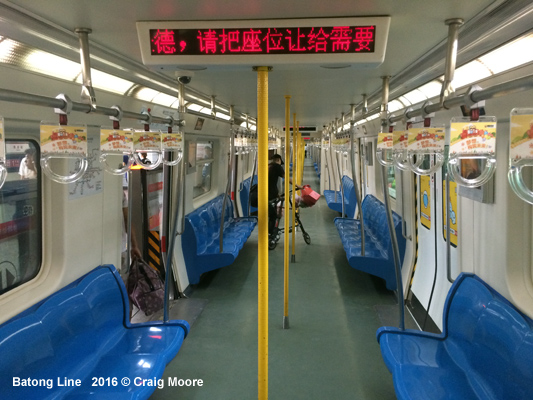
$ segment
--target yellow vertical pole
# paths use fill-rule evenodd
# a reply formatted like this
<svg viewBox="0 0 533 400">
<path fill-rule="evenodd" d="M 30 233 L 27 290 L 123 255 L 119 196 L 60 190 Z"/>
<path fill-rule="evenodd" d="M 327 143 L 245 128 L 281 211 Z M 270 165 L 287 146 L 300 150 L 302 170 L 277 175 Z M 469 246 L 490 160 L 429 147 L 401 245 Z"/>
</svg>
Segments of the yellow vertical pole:
<svg viewBox="0 0 533 400">
<path fill-rule="evenodd" d="M 285 178 L 284 185 L 285 198 L 284 233 L 284 306 L 283 329 L 289 329 L 289 298 L 288 300 L 289 292 L 289 228 L 289 203 L 288 199 L 290 187 L 289 185 L 290 175 L 288 164 L 285 169 Z M 289 163 L 290 157 L 290 102 L 291 96 L 285 96 L 285 161 Z"/>
<path fill-rule="evenodd" d="M 269 67 L 256 67 L 258 76 L 257 87 L 257 117 L 258 139 L 258 400 L 268 400 L 268 75 Z"/>
<path fill-rule="evenodd" d="M 297 186 L 301 186 L 303 180 L 304 158 L 304 149 L 303 140 L 301 134 L 299 130 L 299 121 L 297 121 L 298 146 L 299 150 L 298 155 L 299 159 L 298 160 L 298 177 Z"/>
<path fill-rule="evenodd" d="M 291 240 L 292 247 L 291 262 L 295 262 L 295 232 L 296 228 L 295 223 L 295 198 L 296 188 L 297 160 L 297 146 L 296 123 L 296 112 L 293 115 L 293 123 L 292 148 L 293 152 L 292 157 L 292 192 L 291 196 L 292 200 L 292 242 Z"/>
</svg>

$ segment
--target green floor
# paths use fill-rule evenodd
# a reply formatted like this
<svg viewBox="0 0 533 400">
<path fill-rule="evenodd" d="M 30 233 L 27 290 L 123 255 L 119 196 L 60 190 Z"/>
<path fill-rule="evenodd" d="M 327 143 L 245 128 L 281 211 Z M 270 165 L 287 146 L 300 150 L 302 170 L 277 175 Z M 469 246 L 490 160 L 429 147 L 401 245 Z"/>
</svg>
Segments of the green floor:
<svg viewBox="0 0 533 400">
<path fill-rule="evenodd" d="M 290 263 L 290 303 L 289 307 L 290 329 L 282 330 L 283 310 L 283 239 L 269 255 L 269 399 L 395 399 L 392 379 L 382 359 L 375 334 L 381 323 L 377 311 L 381 306 L 394 307 L 395 301 L 394 294 L 386 290 L 383 281 L 351 268 L 348 263 L 333 220 L 338 214 L 328 208 L 322 197 L 315 206 L 301 211 L 302 222 L 312 239 L 311 245 L 306 245 L 300 232 L 297 232 L 296 263 Z M 200 284 L 195 287 L 190 297 L 209 300 L 175 358 L 167 367 L 164 374 L 165 387 L 155 391 L 151 399 L 254 399 L 258 397 L 257 371 L 257 229 L 248 241 L 233 265 L 204 275 Z M 168 387 L 168 377 L 182 379 L 203 379 L 203 387 Z M 307 159 L 303 181 L 318 189 L 319 183 L 311 161 Z"/>
</svg>

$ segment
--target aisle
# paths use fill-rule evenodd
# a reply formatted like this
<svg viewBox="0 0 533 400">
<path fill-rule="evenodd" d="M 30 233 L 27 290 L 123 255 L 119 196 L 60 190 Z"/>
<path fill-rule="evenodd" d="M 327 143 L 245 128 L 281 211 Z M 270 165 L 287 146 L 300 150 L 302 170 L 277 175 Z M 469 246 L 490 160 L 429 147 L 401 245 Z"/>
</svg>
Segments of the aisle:
<svg viewBox="0 0 533 400">
<path fill-rule="evenodd" d="M 392 379 L 382 360 L 375 333 L 380 324 L 375 305 L 395 305 L 394 295 L 385 289 L 383 281 L 350 268 L 332 220 L 339 215 L 329 209 L 322 197 L 315 206 L 301 211 L 302 221 L 312 240 L 311 245 L 306 245 L 300 232 L 297 232 L 296 251 L 296 263 L 290 263 L 290 329 L 282 330 L 283 310 L 283 238 L 269 256 L 269 399 L 395 399 Z M 234 265 L 204 275 L 200 284 L 195 287 L 191 297 L 208 299 L 208 304 L 194 324 L 177 357 L 168 365 L 164 375 L 165 388 L 156 390 L 152 399 L 257 399 L 257 229 L 249 239 Z M 169 377 L 203 379 L 203 386 L 174 388 L 166 386 Z M 306 159 L 304 182 L 318 189 L 318 180 L 311 161 Z"/>
</svg>

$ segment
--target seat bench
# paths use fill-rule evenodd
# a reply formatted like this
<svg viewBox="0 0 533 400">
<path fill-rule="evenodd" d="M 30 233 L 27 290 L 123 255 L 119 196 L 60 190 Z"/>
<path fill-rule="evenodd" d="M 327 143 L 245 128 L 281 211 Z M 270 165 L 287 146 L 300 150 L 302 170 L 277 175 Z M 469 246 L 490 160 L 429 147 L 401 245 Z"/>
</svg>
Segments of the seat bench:
<svg viewBox="0 0 533 400">
<path fill-rule="evenodd" d="M 112 266 L 101 266 L 0 326 L 0 399 L 45 399 L 68 398 L 77 399 L 100 398 L 147 399 L 156 387 L 134 385 L 134 379 L 160 379 L 167 363 L 175 357 L 189 331 L 189 324 L 181 319 L 165 323 L 159 321 L 140 324 L 129 324 L 129 304 L 125 286 L 117 270 Z M 102 385 L 94 382 L 94 378 L 110 379 Z M 113 378 L 118 380 L 115 386 Z"/>
<path fill-rule="evenodd" d="M 373 195 L 367 195 L 362 203 L 365 233 L 365 256 L 362 256 L 361 247 L 361 227 L 359 219 L 338 218 L 334 220 L 350 265 L 355 269 L 377 276 L 385 280 L 386 286 L 389 290 L 395 290 L 397 286 L 392 248 L 386 213 L 385 205 Z M 393 211 L 393 222 L 400 252 L 400 264 L 403 263 L 406 242 L 402 235 L 401 228 L 401 217 Z"/>
<path fill-rule="evenodd" d="M 444 307 L 442 334 L 434 334 L 412 330 L 401 330 L 390 327 L 382 327 L 377 332 L 377 337 L 385 363 L 392 374 L 397 397 L 401 400 L 473 399 L 493 400 L 500 399 L 524 399 L 531 398 L 533 391 L 533 320 L 524 315 L 492 288 L 475 275 L 462 273 L 450 288 Z"/>
<path fill-rule="evenodd" d="M 352 219 L 355 215 L 355 212 L 357 203 L 354 185 L 352 179 L 345 175 L 342 178 L 343 189 L 344 193 L 344 199 L 345 215 Z M 329 208 L 340 213 L 342 212 L 342 191 L 324 190 L 324 196 Z M 335 196 L 337 200 L 335 202 Z"/>
<path fill-rule="evenodd" d="M 224 195 L 220 195 L 192 212 L 185 216 L 185 228 L 182 238 L 182 247 L 189 280 L 191 284 L 199 283 L 201 274 L 216 269 L 232 264 L 257 224 L 257 218 L 253 217 L 233 218 L 233 206 L 230 199 L 227 199 L 224 217 L 223 240 L 223 252 L 220 252 L 220 226 Z"/>
<path fill-rule="evenodd" d="M 319 179 L 321 175 L 319 166 L 315 161 L 314 166 L 314 168 L 317 174 L 317 175 Z"/>
</svg>

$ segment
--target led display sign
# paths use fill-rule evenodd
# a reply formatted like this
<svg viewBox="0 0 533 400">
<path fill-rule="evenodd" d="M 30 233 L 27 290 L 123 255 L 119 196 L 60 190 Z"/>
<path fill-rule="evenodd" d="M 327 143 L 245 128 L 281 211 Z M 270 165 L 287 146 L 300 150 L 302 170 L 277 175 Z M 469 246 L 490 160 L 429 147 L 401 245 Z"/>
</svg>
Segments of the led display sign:
<svg viewBox="0 0 533 400">
<path fill-rule="evenodd" d="M 360 64 L 365 67 L 375 67 L 382 63 L 384 59 L 390 21 L 390 17 L 348 17 L 342 18 L 232 21 L 159 21 L 137 22 L 138 37 L 144 64 L 163 68 L 167 66 L 174 69 L 178 66 L 199 66 L 216 65 L 220 67 L 235 65 L 269 65 L 338 64 Z"/>
<path fill-rule="evenodd" d="M 150 47 L 152 55 L 226 55 L 249 54 L 286 54 L 345 53 L 373 53 L 374 49 L 376 33 L 376 25 L 366 26 L 301 27 L 289 28 L 253 28 L 231 29 L 150 29 Z"/>
</svg>

